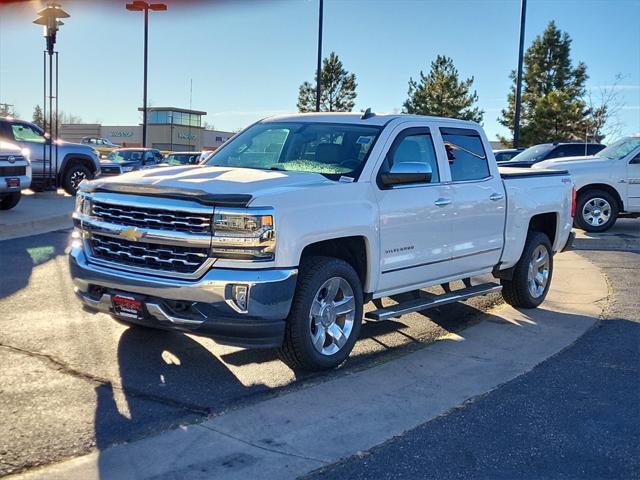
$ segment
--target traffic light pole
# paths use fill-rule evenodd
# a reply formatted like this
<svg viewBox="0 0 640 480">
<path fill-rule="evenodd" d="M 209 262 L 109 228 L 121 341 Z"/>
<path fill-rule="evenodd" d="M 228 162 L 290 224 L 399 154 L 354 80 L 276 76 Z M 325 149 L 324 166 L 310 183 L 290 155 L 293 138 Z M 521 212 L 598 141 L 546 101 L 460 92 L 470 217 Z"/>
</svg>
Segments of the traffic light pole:
<svg viewBox="0 0 640 480">
<path fill-rule="evenodd" d="M 520 128 L 521 106 L 521 94 L 522 86 L 523 64 L 524 43 L 526 10 L 526 0 L 521 0 L 520 30 L 519 49 L 518 63 L 516 85 L 515 109 L 514 114 L 514 125 L 513 148 L 518 148 L 520 141 Z"/>
</svg>

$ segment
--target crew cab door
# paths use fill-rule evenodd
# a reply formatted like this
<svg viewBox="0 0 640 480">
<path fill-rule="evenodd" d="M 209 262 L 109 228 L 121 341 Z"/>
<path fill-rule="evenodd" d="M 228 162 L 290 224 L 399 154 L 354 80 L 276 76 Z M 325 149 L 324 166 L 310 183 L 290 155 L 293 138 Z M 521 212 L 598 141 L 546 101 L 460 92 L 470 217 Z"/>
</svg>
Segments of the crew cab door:
<svg viewBox="0 0 640 480">
<path fill-rule="evenodd" d="M 631 155 L 627 165 L 627 179 L 628 177 L 627 186 L 627 210 L 631 212 L 640 212 L 640 150 L 636 150 L 635 155 Z"/>
<path fill-rule="evenodd" d="M 380 274 L 377 292 L 389 294 L 407 287 L 427 283 L 445 276 L 450 271 L 447 264 L 450 254 L 450 244 L 451 188 L 445 184 L 446 178 L 441 175 L 444 158 L 438 158 L 431 129 L 425 126 L 415 126 L 409 127 L 405 124 L 397 127 L 391 136 L 393 140 L 377 175 L 380 237 Z M 419 163 L 428 165 L 432 172 L 430 181 L 389 186 L 382 183 L 382 175 L 394 166 L 403 163 Z"/>
<path fill-rule="evenodd" d="M 506 193 L 494 159 L 488 157 L 483 136 L 480 131 L 473 128 L 454 128 L 442 126 L 438 129 L 442 138 L 451 180 L 450 185 L 452 202 L 449 220 L 451 231 L 451 253 L 450 270 L 461 275 L 467 274 L 471 276 L 481 271 L 490 270 L 499 262 L 504 242 L 504 230 L 506 215 Z"/>
</svg>

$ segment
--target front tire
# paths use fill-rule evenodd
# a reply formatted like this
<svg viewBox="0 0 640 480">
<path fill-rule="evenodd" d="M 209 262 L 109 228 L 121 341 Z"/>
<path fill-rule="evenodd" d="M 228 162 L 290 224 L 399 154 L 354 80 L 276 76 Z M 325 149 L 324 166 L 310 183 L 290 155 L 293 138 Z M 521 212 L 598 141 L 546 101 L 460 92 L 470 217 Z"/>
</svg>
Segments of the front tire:
<svg viewBox="0 0 640 480">
<path fill-rule="evenodd" d="M 0 210 L 9 210 L 15 207 L 19 202 L 21 198 L 21 192 L 12 192 L 0 198 Z"/>
<path fill-rule="evenodd" d="M 358 275 L 351 265 L 342 260 L 329 257 L 311 257 L 302 263 L 291 311 L 287 320 L 284 342 L 279 352 L 280 358 L 293 369 L 300 369 L 313 371 L 331 369 L 343 363 L 349 355 L 359 335 L 363 312 L 363 299 L 362 286 Z"/>
<path fill-rule="evenodd" d="M 87 167 L 79 163 L 75 163 L 66 168 L 63 177 L 62 186 L 66 193 L 70 195 L 75 196 L 79 188 L 80 184 L 83 180 L 91 180 L 94 176 Z"/>
<path fill-rule="evenodd" d="M 536 308 L 543 302 L 548 292 L 552 277 L 553 269 L 553 259 L 551 243 L 546 234 L 540 232 L 531 231 L 528 236 L 520 259 L 514 268 L 512 280 L 501 279 L 502 295 L 507 303 L 518 308 Z"/>
<path fill-rule="evenodd" d="M 618 214 L 618 204 L 615 198 L 609 193 L 603 190 L 594 189 L 586 191 L 577 198 L 575 222 L 576 226 L 588 232 L 603 232 L 609 229 L 615 224 Z"/>
</svg>

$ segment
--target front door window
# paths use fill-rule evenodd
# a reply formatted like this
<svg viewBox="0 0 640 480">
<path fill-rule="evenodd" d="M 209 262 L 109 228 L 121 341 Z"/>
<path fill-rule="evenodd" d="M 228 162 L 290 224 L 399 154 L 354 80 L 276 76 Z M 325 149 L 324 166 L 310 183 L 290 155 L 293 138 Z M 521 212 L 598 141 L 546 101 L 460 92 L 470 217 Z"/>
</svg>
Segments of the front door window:
<svg viewBox="0 0 640 480">
<path fill-rule="evenodd" d="M 12 131 L 15 141 L 22 142 L 45 143 L 45 137 L 40 132 L 28 125 L 22 124 L 11 124 Z"/>
</svg>

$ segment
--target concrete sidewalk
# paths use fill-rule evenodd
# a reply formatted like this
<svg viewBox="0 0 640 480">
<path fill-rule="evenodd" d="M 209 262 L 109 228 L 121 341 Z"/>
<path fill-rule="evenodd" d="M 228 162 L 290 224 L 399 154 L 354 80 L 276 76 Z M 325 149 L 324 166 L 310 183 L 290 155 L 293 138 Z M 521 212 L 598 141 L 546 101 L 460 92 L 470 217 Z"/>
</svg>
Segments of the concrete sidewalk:
<svg viewBox="0 0 640 480">
<path fill-rule="evenodd" d="M 330 380 L 218 416 L 200 424 L 187 426 L 136 442 L 117 446 L 64 462 L 28 472 L 16 478 L 69 479 L 224 478 L 292 478 L 366 450 L 449 411 L 469 399 L 485 393 L 524 373 L 571 344 L 598 321 L 608 300 L 608 285 L 601 271 L 579 255 L 570 252 L 556 257 L 556 268 L 551 291 L 542 308 L 521 312 L 505 306 L 492 311 L 483 322 L 424 349 L 378 366 L 346 375 L 336 375 Z"/>
<path fill-rule="evenodd" d="M 26 190 L 23 194 L 20 203 L 12 210 L 0 212 L 0 240 L 5 240 L 44 233 L 70 227 L 72 226 L 71 216 L 76 200 L 62 191 L 36 193 Z"/>
</svg>

